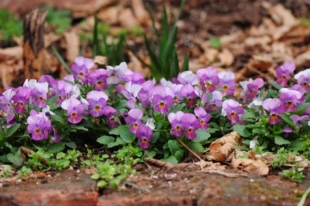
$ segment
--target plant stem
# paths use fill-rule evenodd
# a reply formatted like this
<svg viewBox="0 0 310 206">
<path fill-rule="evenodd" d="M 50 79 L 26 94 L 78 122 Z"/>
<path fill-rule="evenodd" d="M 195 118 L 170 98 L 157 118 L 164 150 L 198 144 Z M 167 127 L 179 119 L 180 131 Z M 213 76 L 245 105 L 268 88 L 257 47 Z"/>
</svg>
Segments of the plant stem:
<svg viewBox="0 0 310 206">
<path fill-rule="evenodd" d="M 198 160 L 203 161 L 198 155 L 185 144 L 178 138 L 176 138 L 179 143 L 191 153 L 195 156 Z"/>
</svg>

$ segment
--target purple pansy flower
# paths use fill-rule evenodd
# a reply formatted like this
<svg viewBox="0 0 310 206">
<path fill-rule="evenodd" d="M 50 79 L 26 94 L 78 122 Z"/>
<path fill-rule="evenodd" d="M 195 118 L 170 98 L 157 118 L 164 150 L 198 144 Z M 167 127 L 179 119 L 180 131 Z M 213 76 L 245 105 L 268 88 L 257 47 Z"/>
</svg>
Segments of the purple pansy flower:
<svg viewBox="0 0 310 206">
<path fill-rule="evenodd" d="M 96 69 L 98 70 L 93 70 L 89 72 L 88 79 L 88 84 L 91 86 L 95 86 L 95 88 L 98 92 L 99 91 L 106 89 L 108 86 L 108 85 L 106 81 L 108 76 L 108 74 L 107 70 L 103 69 Z"/>
<path fill-rule="evenodd" d="M 195 100 L 197 96 L 195 92 L 194 87 L 190 84 L 186 84 L 185 86 L 184 84 L 180 90 L 180 94 L 183 95 L 181 96 L 187 99 L 186 104 L 188 107 L 193 108 L 195 107 L 196 100 Z"/>
<path fill-rule="evenodd" d="M 198 79 L 196 75 L 197 74 L 195 74 L 191 71 L 185 71 L 183 72 L 178 74 L 178 75 L 177 79 L 179 83 L 184 85 L 189 84 L 193 85 L 193 86 L 198 84 Z"/>
<path fill-rule="evenodd" d="M 295 125 L 297 125 L 301 123 L 302 123 L 309 118 L 309 115 L 304 115 L 300 116 L 295 114 L 291 115 L 290 117 L 293 121 Z"/>
<path fill-rule="evenodd" d="M 142 86 L 138 84 L 134 84 L 131 82 L 127 82 L 125 86 L 125 90 L 122 92 L 126 99 L 128 100 L 126 104 L 128 108 L 134 108 L 137 100 L 136 99 L 139 93 L 142 88 Z"/>
<path fill-rule="evenodd" d="M 12 103 L 12 97 L 17 93 L 11 88 L 7 90 L 1 94 L 0 95 L 0 110 L 1 110 L 6 113 L 10 112 L 12 109 L 13 108 Z"/>
<path fill-rule="evenodd" d="M 236 86 L 235 79 L 235 74 L 233 72 L 227 71 L 229 72 L 220 72 L 218 75 L 218 76 L 220 80 L 219 86 L 223 95 L 232 95 L 234 94 L 235 86 Z"/>
<path fill-rule="evenodd" d="M 131 132 L 135 134 L 140 125 L 142 124 L 141 121 L 140 121 L 143 115 L 143 112 L 139 109 L 131 109 L 128 113 L 128 117 L 125 118 L 125 121 L 126 123 L 131 125 L 129 129 L 130 131 Z"/>
<path fill-rule="evenodd" d="M 94 117 L 98 117 L 103 115 L 104 113 L 104 108 L 106 105 L 107 99 L 108 101 L 108 96 L 102 91 L 90 91 L 87 95 L 87 100 L 89 104 L 90 114 Z"/>
<path fill-rule="evenodd" d="M 161 113 L 163 114 L 167 113 L 169 109 L 174 103 L 174 94 L 172 90 L 170 88 L 161 86 L 156 86 L 153 90 L 152 89 L 153 97 L 151 101 L 156 111 Z"/>
<path fill-rule="evenodd" d="M 300 85 L 304 88 L 306 92 L 310 92 L 310 69 L 306 69 L 306 70 L 300 72 L 295 75 L 294 77 L 297 81 L 299 85 Z"/>
<path fill-rule="evenodd" d="M 220 82 L 220 80 L 218 76 L 218 72 L 216 68 L 212 67 L 209 67 L 205 69 L 199 69 L 196 73 L 197 76 L 202 87 L 202 90 L 208 92 L 213 92 L 219 84 Z"/>
<path fill-rule="evenodd" d="M 147 107 L 148 106 L 150 102 L 150 98 L 151 92 L 153 89 L 156 82 L 154 81 L 156 80 L 148 80 L 141 84 L 142 88 L 139 93 L 138 96 L 139 101 L 142 102 L 143 106 Z"/>
<path fill-rule="evenodd" d="M 45 107 L 47 98 L 48 88 L 48 83 L 46 82 L 38 82 L 35 80 L 29 80 L 27 79 L 24 83 L 23 87 L 26 87 L 31 89 L 30 94 L 30 103 L 36 106 L 41 108 Z"/>
<path fill-rule="evenodd" d="M 151 128 L 142 124 L 138 127 L 138 128 L 136 132 L 136 136 L 139 140 L 138 145 L 143 149 L 147 149 L 149 146 L 151 140 L 152 132 L 153 132 Z"/>
<path fill-rule="evenodd" d="M 189 139 L 193 139 L 197 137 L 197 135 L 196 131 L 199 127 L 199 122 L 197 120 L 195 115 L 194 114 L 186 113 L 182 116 L 181 121 L 183 129 L 184 127 L 185 132 L 185 136 Z"/>
<path fill-rule="evenodd" d="M 242 106 L 242 105 L 237 102 L 236 101 L 232 99 L 228 99 L 223 102 L 222 106 L 223 108 L 222 113 L 225 117 L 227 114 L 227 116 L 230 121 L 232 125 L 239 123 L 242 123 L 243 113 L 244 115 L 245 111 Z"/>
<path fill-rule="evenodd" d="M 31 135 L 32 133 L 32 139 L 38 141 L 38 140 L 47 139 L 48 137 L 48 135 L 52 128 L 50 120 L 43 112 L 39 113 L 38 114 L 35 110 L 31 110 L 30 115 L 27 119 L 27 125 L 28 123 L 27 130 Z"/>
<path fill-rule="evenodd" d="M 222 101 L 223 95 L 222 93 L 218 91 L 214 91 L 213 93 L 212 91 L 212 95 L 211 99 L 208 99 L 208 98 L 207 94 L 203 95 L 202 99 L 202 103 L 207 105 L 205 107 L 207 111 L 219 111 L 219 108 L 222 107 Z"/>
<path fill-rule="evenodd" d="M 201 129 L 206 130 L 208 127 L 208 121 L 210 120 L 211 116 L 211 115 L 206 112 L 202 107 L 198 107 L 194 109 L 194 112 L 198 119 L 200 126 Z"/>
<path fill-rule="evenodd" d="M 290 77 L 290 73 L 291 75 L 295 69 L 296 68 L 294 63 L 292 62 L 286 62 L 279 67 L 276 70 L 277 79 L 277 83 L 283 86 L 287 86 L 288 81 Z"/>
<path fill-rule="evenodd" d="M 61 104 L 68 96 L 73 90 L 74 87 L 73 84 L 70 83 L 63 80 L 59 80 L 58 82 L 57 80 L 56 94 L 57 92 L 57 98 L 55 102 L 57 104 Z"/>
<path fill-rule="evenodd" d="M 131 75 L 132 75 L 133 72 L 129 69 L 128 68 L 126 63 L 124 62 L 123 62 L 119 65 L 114 67 L 110 66 L 107 66 L 107 74 L 108 76 L 107 81 L 108 85 L 113 84 L 117 84 L 122 80 L 124 80 L 126 76 Z"/>
<path fill-rule="evenodd" d="M 181 137 L 182 136 L 184 132 L 183 130 L 183 126 L 181 120 L 184 114 L 182 111 L 179 111 L 175 113 L 171 113 L 168 115 L 168 119 L 171 125 L 171 132 L 174 136 L 179 137 Z"/>
<path fill-rule="evenodd" d="M 282 102 L 284 106 L 284 112 L 291 112 L 296 111 L 298 103 L 300 103 L 302 99 L 303 95 L 298 91 L 286 88 L 281 88 L 280 91 L 280 96 L 279 98 Z"/>
<path fill-rule="evenodd" d="M 249 81 L 241 81 L 240 84 L 243 89 L 241 95 L 243 98 L 243 102 L 245 103 L 249 101 L 254 99 L 258 93 L 260 88 L 263 87 L 264 83 L 264 81 L 260 78 L 254 79 L 256 80 L 249 79 Z"/>
<path fill-rule="evenodd" d="M 72 96 L 69 99 L 65 100 L 61 103 L 61 107 L 65 110 L 67 110 L 68 120 L 70 123 L 75 124 L 76 124 L 82 121 L 82 116 L 84 113 L 84 107 L 82 103 L 76 98 Z"/>
<path fill-rule="evenodd" d="M 278 116 L 283 113 L 282 101 L 280 99 L 276 98 L 268 98 L 262 102 L 262 106 L 265 110 L 269 111 L 270 114 L 268 123 L 271 124 L 277 124 L 281 122 L 281 118 Z"/>
<path fill-rule="evenodd" d="M 80 79 L 82 83 L 87 83 L 89 69 L 93 67 L 94 65 L 94 61 L 93 63 L 92 59 L 81 57 L 83 56 L 80 56 L 75 58 L 74 62 L 71 67 L 71 70 L 73 74 L 75 79 Z"/>
</svg>

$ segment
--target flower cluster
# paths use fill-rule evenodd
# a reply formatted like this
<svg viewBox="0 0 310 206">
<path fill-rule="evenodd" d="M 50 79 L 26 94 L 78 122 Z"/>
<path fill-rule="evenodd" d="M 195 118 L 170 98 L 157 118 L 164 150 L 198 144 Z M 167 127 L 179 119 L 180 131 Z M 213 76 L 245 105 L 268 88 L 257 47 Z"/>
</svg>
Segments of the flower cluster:
<svg viewBox="0 0 310 206">
<path fill-rule="evenodd" d="M 136 137 L 139 147 L 146 149 L 151 146 L 153 134 L 159 130 L 170 131 L 171 137 L 182 138 L 192 140 L 197 137 L 197 130 L 207 130 L 210 124 L 218 125 L 223 132 L 223 126 L 228 125 L 230 130 L 232 125 L 245 123 L 244 116 L 249 108 L 254 108 L 262 114 L 268 117 L 268 123 L 272 125 L 279 124 L 282 120 L 281 114 L 289 114 L 292 121 L 297 124 L 309 119 L 310 109 L 294 114 L 302 104 L 306 102 L 305 94 L 310 91 L 310 69 L 300 72 L 294 76 L 298 84 L 285 88 L 280 89 L 278 96 L 260 99 L 264 82 L 262 78 L 240 82 L 242 89 L 241 97 L 243 101 L 243 105 L 233 98 L 236 85 L 234 72 L 219 72 L 215 67 L 209 67 L 198 70 L 196 74 L 190 71 L 181 72 L 172 82 L 162 78 L 158 85 L 155 80 L 145 80 L 142 74 L 130 70 L 124 62 L 115 67 L 109 66 L 105 69 L 93 69 L 94 63 L 90 58 L 77 57 L 71 67 L 72 74 L 68 75 L 62 80 L 57 80 L 48 75 L 44 75 L 38 80 L 26 80 L 23 86 L 16 88 L 10 88 L 0 95 L 0 110 L 7 122 L 2 128 L 8 128 L 24 118 L 27 119 L 27 129 L 33 140 L 39 140 L 51 138 L 54 142 L 62 140 L 56 131 L 62 126 L 55 127 L 55 119 L 50 116 L 56 115 L 64 117 L 71 125 L 85 125 L 89 121 L 106 128 L 116 128 L 123 123 L 129 125 L 129 131 Z M 290 76 L 295 69 L 295 65 L 288 61 L 276 69 L 277 79 L 278 84 L 285 87 L 289 85 Z M 178 106 L 183 111 L 177 111 Z"/>
</svg>

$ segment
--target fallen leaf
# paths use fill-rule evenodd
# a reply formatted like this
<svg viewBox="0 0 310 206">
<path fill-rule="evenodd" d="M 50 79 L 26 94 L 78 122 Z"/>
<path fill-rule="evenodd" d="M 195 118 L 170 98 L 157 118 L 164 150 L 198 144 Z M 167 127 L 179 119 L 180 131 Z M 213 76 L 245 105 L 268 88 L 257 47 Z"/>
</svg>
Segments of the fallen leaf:
<svg viewBox="0 0 310 206">
<path fill-rule="evenodd" d="M 207 156 L 208 161 L 209 160 L 213 160 L 221 162 L 224 162 L 229 156 L 233 151 L 235 146 L 239 145 L 240 143 L 240 137 L 238 133 L 234 131 L 218 139 L 211 143 L 210 148 L 209 146 L 210 151 L 210 155 Z"/>
<path fill-rule="evenodd" d="M 224 66 L 228 67 L 226 66 L 231 66 L 234 61 L 234 57 L 233 55 L 228 49 L 224 48 L 221 53 L 218 54 L 219 62 L 220 60 L 220 65 Z"/>
<path fill-rule="evenodd" d="M 230 163 L 231 168 L 244 170 L 250 173 L 254 173 L 263 176 L 267 175 L 269 171 L 269 167 L 261 160 L 259 159 L 253 160 L 255 159 L 249 159 L 241 158 L 239 159 L 233 158 L 231 164 Z"/>
<path fill-rule="evenodd" d="M 131 9 L 123 9 L 122 11 L 122 15 L 119 16 L 119 21 L 121 25 L 122 26 L 127 29 L 129 30 L 133 28 L 134 26 L 139 25 L 139 24 Z"/>
<path fill-rule="evenodd" d="M 147 11 L 146 10 L 143 4 L 143 1 L 141 0 L 131 0 L 132 7 L 135 15 L 137 18 L 137 19 L 141 25 L 149 26 L 151 23 L 151 21 Z"/>
<path fill-rule="evenodd" d="M 101 65 L 105 68 L 108 64 L 108 58 L 105 56 L 96 56 L 94 60 L 94 64 L 95 63 L 99 65 Z"/>
<path fill-rule="evenodd" d="M 66 54 L 67 58 L 67 62 L 69 62 L 69 64 L 73 63 L 75 58 L 78 56 L 79 56 L 79 50 L 80 42 L 79 37 L 76 32 L 70 31 L 64 33 L 65 40 L 67 45 L 66 46 L 67 50 Z"/>
<path fill-rule="evenodd" d="M 111 7 L 107 7 L 100 10 L 98 14 L 98 19 L 105 23 L 106 24 L 113 25 L 118 23 L 118 19 L 120 11 L 118 6 L 109 6 Z"/>
</svg>

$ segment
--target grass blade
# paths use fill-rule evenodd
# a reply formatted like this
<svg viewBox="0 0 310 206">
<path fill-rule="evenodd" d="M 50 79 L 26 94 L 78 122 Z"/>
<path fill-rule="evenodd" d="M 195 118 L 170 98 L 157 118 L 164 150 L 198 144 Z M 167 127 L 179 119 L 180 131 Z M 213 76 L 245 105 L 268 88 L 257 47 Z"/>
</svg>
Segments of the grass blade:
<svg viewBox="0 0 310 206">
<path fill-rule="evenodd" d="M 189 54 L 187 54 L 184 58 L 184 60 L 182 68 L 182 72 L 190 70 L 189 69 Z"/>
<path fill-rule="evenodd" d="M 98 55 L 99 48 L 98 31 L 98 20 L 97 15 L 94 16 L 95 24 L 94 22 L 93 38 L 93 49 L 92 53 L 93 58 Z"/>
<path fill-rule="evenodd" d="M 309 193 L 310 193 L 310 188 L 308 188 L 305 193 L 304 193 L 297 206 L 304 206 L 305 204 L 305 202 Z"/>
<path fill-rule="evenodd" d="M 62 57 L 54 46 L 51 46 L 51 48 L 54 54 L 58 60 L 65 69 L 69 74 L 72 74 L 71 70 Z"/>
</svg>

